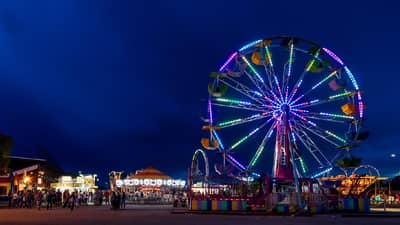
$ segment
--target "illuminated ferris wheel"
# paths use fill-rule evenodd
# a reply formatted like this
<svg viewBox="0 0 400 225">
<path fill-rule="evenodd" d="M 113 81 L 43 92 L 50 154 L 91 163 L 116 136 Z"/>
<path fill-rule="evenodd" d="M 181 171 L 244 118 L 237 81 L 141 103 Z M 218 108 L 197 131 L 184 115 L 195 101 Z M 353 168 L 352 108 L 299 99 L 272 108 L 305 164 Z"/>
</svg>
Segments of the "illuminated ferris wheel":
<svg viewBox="0 0 400 225">
<path fill-rule="evenodd" d="M 208 86 L 208 116 L 203 127 L 207 132 L 208 136 L 200 140 L 205 149 L 218 151 L 224 155 L 224 160 L 243 172 L 250 172 L 255 174 L 267 165 L 271 170 L 273 178 L 292 179 L 296 177 L 317 177 L 331 171 L 339 151 L 351 149 L 358 141 L 365 107 L 360 89 L 355 77 L 346 64 L 332 51 L 313 42 L 301 38 L 281 36 L 253 41 L 232 53 L 218 71 L 210 74 L 212 80 Z"/>
</svg>

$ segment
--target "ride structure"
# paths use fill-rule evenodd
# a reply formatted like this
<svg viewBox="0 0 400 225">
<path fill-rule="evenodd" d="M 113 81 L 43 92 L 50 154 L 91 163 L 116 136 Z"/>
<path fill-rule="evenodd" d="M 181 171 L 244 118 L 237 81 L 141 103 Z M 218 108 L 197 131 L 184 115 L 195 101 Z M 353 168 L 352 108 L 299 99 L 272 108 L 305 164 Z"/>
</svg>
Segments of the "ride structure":
<svg viewBox="0 0 400 225">
<path fill-rule="evenodd" d="M 208 134 L 200 140 L 203 148 L 210 151 L 215 151 L 222 155 L 222 165 L 215 166 L 217 174 L 234 177 L 247 181 L 259 177 L 263 171 L 272 171 L 268 176 L 272 179 L 295 184 L 295 190 L 301 200 L 301 183 L 306 180 L 320 177 L 327 174 L 333 169 L 336 159 L 357 145 L 361 140 L 361 125 L 364 118 L 365 105 L 362 97 L 362 93 L 354 75 L 346 64 L 334 52 L 314 42 L 302 38 L 287 36 L 278 36 L 250 42 L 231 54 L 218 70 L 209 74 L 212 80 L 208 86 L 207 117 L 202 128 Z M 229 171 L 229 166 L 234 167 L 237 172 Z"/>
</svg>

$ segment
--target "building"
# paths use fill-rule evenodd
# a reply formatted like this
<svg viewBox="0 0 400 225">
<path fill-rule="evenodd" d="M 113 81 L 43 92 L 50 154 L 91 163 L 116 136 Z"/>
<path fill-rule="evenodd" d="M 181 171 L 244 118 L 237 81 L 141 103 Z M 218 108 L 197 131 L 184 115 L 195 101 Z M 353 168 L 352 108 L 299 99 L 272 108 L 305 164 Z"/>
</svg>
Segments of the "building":
<svg viewBox="0 0 400 225">
<path fill-rule="evenodd" d="M 97 175 L 95 174 L 79 174 L 79 175 L 75 177 L 69 176 L 61 176 L 58 178 L 58 182 L 51 183 L 51 188 L 56 190 L 60 190 L 62 192 L 66 191 L 64 190 L 83 192 L 95 192 L 98 188 L 96 185 L 96 179 Z"/>
<path fill-rule="evenodd" d="M 55 176 L 60 173 L 59 169 L 56 169 L 49 165 L 46 159 L 32 158 L 16 156 L 10 156 L 8 168 L 6 173 L 0 174 L 0 196 L 4 196 L 11 192 L 26 190 L 37 190 L 46 189 L 50 187 L 50 183 L 53 181 Z"/>
</svg>

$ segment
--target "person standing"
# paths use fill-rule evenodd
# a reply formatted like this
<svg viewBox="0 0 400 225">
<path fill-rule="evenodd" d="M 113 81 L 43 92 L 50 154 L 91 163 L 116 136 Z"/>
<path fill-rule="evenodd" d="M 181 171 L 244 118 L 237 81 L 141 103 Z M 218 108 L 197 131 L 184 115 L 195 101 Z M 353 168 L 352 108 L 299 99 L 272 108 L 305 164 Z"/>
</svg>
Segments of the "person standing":
<svg viewBox="0 0 400 225">
<path fill-rule="evenodd" d="M 126 194 L 123 190 L 121 197 L 120 209 L 121 208 L 125 208 L 126 206 Z"/>
<path fill-rule="evenodd" d="M 46 197 L 46 203 L 47 201 L 46 209 L 49 210 L 49 208 L 52 209 L 53 203 L 53 195 L 52 191 L 49 191 Z"/>
<path fill-rule="evenodd" d="M 75 206 L 76 196 L 76 192 L 72 192 L 69 198 L 69 204 L 71 205 L 69 205 L 71 212 L 72 212 Z"/>
<path fill-rule="evenodd" d="M 8 193 L 8 207 L 11 208 L 12 204 L 13 195 L 12 194 L 11 189 Z"/>
<path fill-rule="evenodd" d="M 39 190 L 36 197 L 37 205 L 39 211 L 41 208 L 42 203 L 43 199 L 43 195 L 41 191 Z"/>
<path fill-rule="evenodd" d="M 56 206 L 59 207 L 62 205 L 62 194 L 59 189 L 58 189 L 56 193 Z"/>
<path fill-rule="evenodd" d="M 105 201 L 105 205 L 109 205 L 110 203 L 110 192 L 109 191 L 105 191 L 104 193 Z"/>
</svg>

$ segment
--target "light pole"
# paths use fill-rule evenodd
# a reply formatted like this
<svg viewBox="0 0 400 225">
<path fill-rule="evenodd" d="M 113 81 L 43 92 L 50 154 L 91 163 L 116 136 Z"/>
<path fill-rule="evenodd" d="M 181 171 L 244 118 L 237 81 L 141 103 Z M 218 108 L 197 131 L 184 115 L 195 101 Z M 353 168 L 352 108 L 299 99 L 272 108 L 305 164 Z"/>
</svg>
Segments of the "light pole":
<svg viewBox="0 0 400 225">
<path fill-rule="evenodd" d="M 396 152 L 392 152 L 391 154 L 390 152 L 390 158 L 392 159 L 399 160 L 400 158 L 400 154 Z M 389 178 L 388 185 L 388 196 L 390 200 L 391 198 L 391 186 L 392 178 Z M 386 205 L 384 204 L 385 210 L 386 212 L 386 207 L 385 207 Z M 384 202 L 385 201 L 384 203 L 386 203 L 386 198 L 385 198 Z M 395 176 L 398 175 L 397 173 Z"/>
</svg>

